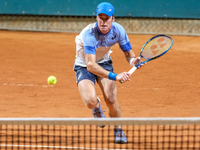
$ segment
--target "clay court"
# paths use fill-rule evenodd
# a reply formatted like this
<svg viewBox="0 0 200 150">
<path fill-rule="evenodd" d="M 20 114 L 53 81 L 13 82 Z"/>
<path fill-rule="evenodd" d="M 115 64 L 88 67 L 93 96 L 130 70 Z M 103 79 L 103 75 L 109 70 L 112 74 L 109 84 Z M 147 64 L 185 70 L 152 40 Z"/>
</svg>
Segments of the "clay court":
<svg viewBox="0 0 200 150">
<path fill-rule="evenodd" d="M 77 89 L 75 77 L 75 73 L 73 67 L 75 56 L 75 37 L 78 33 L 59 33 L 39 32 L 7 31 L 2 30 L 0 33 L 0 52 L 1 50 L 0 65 L 1 75 L 0 94 L 1 100 L 0 117 L 62 117 L 68 117 L 72 118 L 83 117 L 92 117 L 92 112 L 84 106 Z M 200 37 L 196 36 L 178 36 L 170 35 L 174 40 L 174 44 L 170 51 L 160 58 L 148 63 L 146 66 L 132 74 L 131 81 L 124 84 L 117 83 L 118 89 L 118 100 L 121 106 L 122 112 L 122 117 L 200 117 L 200 104 L 199 100 L 200 92 L 200 69 L 199 65 L 200 51 Z M 123 54 L 118 45 L 116 45 L 112 48 L 113 52 L 111 55 L 114 64 L 115 72 L 118 73 L 129 70 L 130 66 L 126 61 Z M 138 56 L 141 48 L 146 41 L 154 35 L 141 35 L 129 34 L 129 38 L 132 44 L 134 52 Z M 57 84 L 53 86 L 47 85 L 47 79 L 51 74 L 57 77 Z M 106 117 L 108 117 L 108 109 L 102 100 L 102 107 L 105 112 Z M 103 96 L 97 84 L 97 95 L 103 100 Z"/>
</svg>

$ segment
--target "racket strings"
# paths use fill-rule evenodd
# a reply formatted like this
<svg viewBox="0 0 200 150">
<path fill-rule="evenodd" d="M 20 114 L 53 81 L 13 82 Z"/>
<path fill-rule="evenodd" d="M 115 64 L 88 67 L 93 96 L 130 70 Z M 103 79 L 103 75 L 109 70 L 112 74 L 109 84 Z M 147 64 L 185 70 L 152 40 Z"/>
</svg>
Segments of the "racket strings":
<svg viewBox="0 0 200 150">
<path fill-rule="evenodd" d="M 160 55 L 170 48 L 172 43 L 172 40 L 170 38 L 166 37 L 164 37 L 160 36 L 152 40 L 148 43 L 147 43 L 143 49 L 142 53 L 142 57 L 147 58 L 145 59 L 150 59 L 156 57 Z"/>
</svg>

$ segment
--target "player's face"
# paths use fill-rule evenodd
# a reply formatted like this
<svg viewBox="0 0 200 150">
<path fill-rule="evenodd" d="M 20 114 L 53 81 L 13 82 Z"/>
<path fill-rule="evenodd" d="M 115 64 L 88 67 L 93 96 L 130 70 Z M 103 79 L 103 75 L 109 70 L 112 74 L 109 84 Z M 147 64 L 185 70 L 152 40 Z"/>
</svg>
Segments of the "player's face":
<svg viewBox="0 0 200 150">
<path fill-rule="evenodd" d="M 96 16 L 98 17 L 96 18 L 98 23 L 98 26 L 102 34 L 106 34 L 110 31 L 113 20 L 114 22 L 114 17 L 112 16 L 110 17 L 105 14 L 102 13 Z"/>
</svg>

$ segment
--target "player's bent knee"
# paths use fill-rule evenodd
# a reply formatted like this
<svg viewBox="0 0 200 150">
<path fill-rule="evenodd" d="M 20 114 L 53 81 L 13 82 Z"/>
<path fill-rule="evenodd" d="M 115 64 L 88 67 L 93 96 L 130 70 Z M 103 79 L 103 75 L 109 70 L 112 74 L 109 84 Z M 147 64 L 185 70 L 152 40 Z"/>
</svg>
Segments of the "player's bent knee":
<svg viewBox="0 0 200 150">
<path fill-rule="evenodd" d="M 87 103 L 86 105 L 89 109 L 93 109 L 95 107 L 94 103 Z"/>
<path fill-rule="evenodd" d="M 85 100 L 85 104 L 87 108 L 88 107 L 90 109 L 96 108 L 95 107 L 97 104 L 97 99 L 96 98 L 94 99 L 89 99 Z"/>
</svg>

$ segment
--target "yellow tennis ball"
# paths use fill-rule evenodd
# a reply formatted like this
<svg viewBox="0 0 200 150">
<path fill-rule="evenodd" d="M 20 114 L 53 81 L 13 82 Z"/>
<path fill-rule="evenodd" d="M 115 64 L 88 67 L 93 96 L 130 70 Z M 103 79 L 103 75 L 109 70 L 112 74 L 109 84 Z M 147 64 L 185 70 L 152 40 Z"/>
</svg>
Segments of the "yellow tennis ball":
<svg viewBox="0 0 200 150">
<path fill-rule="evenodd" d="M 52 85 L 56 84 L 57 80 L 55 76 L 49 76 L 47 80 L 48 84 Z"/>
</svg>

